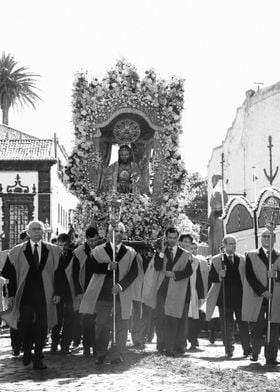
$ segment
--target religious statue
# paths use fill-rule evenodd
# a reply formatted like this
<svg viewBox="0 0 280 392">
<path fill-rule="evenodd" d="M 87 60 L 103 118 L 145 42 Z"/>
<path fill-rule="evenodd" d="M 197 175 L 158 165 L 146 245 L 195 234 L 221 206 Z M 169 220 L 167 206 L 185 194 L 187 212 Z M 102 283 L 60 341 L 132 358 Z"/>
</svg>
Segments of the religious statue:
<svg viewBox="0 0 280 392">
<path fill-rule="evenodd" d="M 209 223 L 209 234 L 208 239 L 209 249 L 212 255 L 219 253 L 219 249 L 222 244 L 222 239 L 224 235 L 222 219 L 221 218 L 223 211 L 223 202 L 225 207 L 228 200 L 228 197 L 225 191 L 223 191 L 223 201 L 222 198 L 221 175 L 212 175 L 212 183 L 213 189 L 210 198 L 210 207 L 211 211 L 208 219 Z"/>
<path fill-rule="evenodd" d="M 118 161 L 103 170 L 103 174 L 101 182 L 100 188 L 102 192 L 110 192 L 114 189 L 120 193 L 135 193 L 137 190 L 137 184 L 139 180 L 140 176 L 140 172 L 137 164 L 133 161 L 133 157 L 132 150 L 128 145 L 123 145 L 119 147 L 118 157 Z"/>
</svg>

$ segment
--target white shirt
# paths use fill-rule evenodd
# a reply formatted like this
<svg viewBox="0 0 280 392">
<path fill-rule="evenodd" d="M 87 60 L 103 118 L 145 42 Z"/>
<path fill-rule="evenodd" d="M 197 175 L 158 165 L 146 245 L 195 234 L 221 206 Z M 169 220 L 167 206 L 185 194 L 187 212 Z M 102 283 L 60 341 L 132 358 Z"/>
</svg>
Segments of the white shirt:
<svg viewBox="0 0 280 392">
<path fill-rule="evenodd" d="M 41 240 L 36 244 L 38 245 L 37 249 L 39 258 L 39 264 L 41 260 L 42 246 L 42 242 Z M 34 254 L 34 252 L 35 246 L 34 248 L 35 242 L 33 242 L 30 238 L 31 251 L 32 249 L 32 254 Z"/>
<path fill-rule="evenodd" d="M 172 254 L 171 255 L 173 260 L 174 260 L 178 247 L 176 244 L 174 247 L 168 247 L 171 254 L 172 251 Z"/>
<path fill-rule="evenodd" d="M 116 253 L 118 253 L 122 244 L 123 243 L 118 243 L 120 244 L 116 245 Z M 110 242 L 112 250 L 113 250 L 114 246 L 113 248 L 113 244 L 114 243 Z"/>
<path fill-rule="evenodd" d="M 265 255 L 266 255 L 267 258 L 269 258 L 269 250 L 264 248 L 263 246 L 262 248 L 263 250 Z M 273 252 L 273 249 L 272 250 Z"/>
</svg>

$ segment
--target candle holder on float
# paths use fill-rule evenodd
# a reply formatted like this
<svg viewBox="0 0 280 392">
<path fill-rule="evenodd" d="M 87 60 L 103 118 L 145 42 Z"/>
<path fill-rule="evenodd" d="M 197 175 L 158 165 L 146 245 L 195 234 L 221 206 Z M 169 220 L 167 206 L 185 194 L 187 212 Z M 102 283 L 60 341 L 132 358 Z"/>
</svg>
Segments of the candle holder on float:
<svg viewBox="0 0 280 392">
<path fill-rule="evenodd" d="M 275 229 L 278 223 L 279 225 L 280 205 L 280 200 L 274 196 L 272 196 L 267 199 L 262 208 L 263 209 L 263 213 L 265 224 L 265 226 L 269 232 L 270 236 L 269 247 L 269 266 L 268 270 L 271 274 L 272 271 L 272 258 L 273 242 L 275 235 Z M 267 328 L 266 342 L 267 346 L 270 344 L 271 338 L 271 301 L 272 303 L 271 297 L 268 300 Z M 271 296 L 272 293 L 272 278 L 270 274 L 270 276 L 268 279 L 268 290 Z"/>
<path fill-rule="evenodd" d="M 120 222 L 121 210 L 121 206 L 122 202 L 119 198 L 114 187 L 110 200 L 109 205 L 109 222 L 112 227 L 112 232 L 113 254 L 113 262 L 116 262 L 116 245 L 115 234 L 116 228 L 119 222 Z M 116 345 L 116 296 L 117 295 L 113 294 L 113 322 L 112 345 Z M 116 276 L 115 269 L 113 269 L 113 287 L 115 286 L 116 282 Z"/>
</svg>

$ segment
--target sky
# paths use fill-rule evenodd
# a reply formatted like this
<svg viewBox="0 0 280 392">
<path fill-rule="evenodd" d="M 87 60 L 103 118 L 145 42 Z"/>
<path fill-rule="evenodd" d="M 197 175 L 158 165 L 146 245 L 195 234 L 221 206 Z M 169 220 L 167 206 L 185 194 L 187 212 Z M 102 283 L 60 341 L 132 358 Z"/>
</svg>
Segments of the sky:
<svg viewBox="0 0 280 392">
<path fill-rule="evenodd" d="M 153 68 L 160 77 L 170 79 L 173 75 L 185 79 L 185 107 L 182 120 L 183 132 L 180 139 L 184 161 L 189 172 L 199 172 L 204 177 L 207 173 L 207 165 L 214 147 L 221 144 L 236 115 L 236 109 L 245 101 L 245 92 L 250 89 L 257 89 L 260 81 L 260 88 L 276 83 L 280 80 L 280 25 L 279 20 L 280 4 L 278 0 L 91 0 L 16 0 L 9 2 L 0 0 L 1 10 L 0 37 L 0 50 L 13 54 L 19 64 L 29 67 L 32 72 L 41 75 L 38 84 L 42 101 L 36 103 L 36 109 L 18 107 L 10 112 L 9 125 L 15 128 L 41 138 L 52 138 L 55 132 L 69 153 L 72 149 L 74 141 L 71 107 L 71 96 L 75 72 L 84 69 L 91 75 L 102 78 L 108 69 L 114 66 L 117 60 L 123 57 L 136 66 L 141 77 L 146 69 Z"/>
</svg>

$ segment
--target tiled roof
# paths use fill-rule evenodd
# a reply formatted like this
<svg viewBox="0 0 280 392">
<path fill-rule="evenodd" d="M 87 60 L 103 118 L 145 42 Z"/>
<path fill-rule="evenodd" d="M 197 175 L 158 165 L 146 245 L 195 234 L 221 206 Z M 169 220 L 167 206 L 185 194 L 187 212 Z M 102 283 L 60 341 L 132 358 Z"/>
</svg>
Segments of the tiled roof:
<svg viewBox="0 0 280 392">
<path fill-rule="evenodd" d="M 30 139 L 25 139 L 17 140 L 9 139 L 7 140 L 0 140 L 0 160 L 29 160 L 56 160 L 54 156 L 53 142 L 52 140 Z"/>
<path fill-rule="evenodd" d="M 2 124 L 0 124 L 0 140 L 3 139 L 7 140 L 8 139 L 18 139 L 22 140 L 23 139 L 33 140 L 37 140 L 39 139 L 35 137 L 27 134 L 23 132 L 17 130 L 6 125 Z"/>
</svg>

